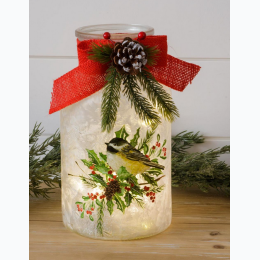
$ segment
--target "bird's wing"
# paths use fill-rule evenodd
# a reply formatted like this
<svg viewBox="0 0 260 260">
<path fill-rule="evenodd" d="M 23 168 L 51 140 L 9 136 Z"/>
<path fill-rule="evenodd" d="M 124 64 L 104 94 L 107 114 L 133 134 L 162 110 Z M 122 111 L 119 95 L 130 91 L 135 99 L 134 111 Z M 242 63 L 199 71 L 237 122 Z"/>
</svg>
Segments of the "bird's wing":
<svg viewBox="0 0 260 260">
<path fill-rule="evenodd" d="M 152 162 L 143 154 L 141 152 L 130 145 L 128 145 L 121 150 L 121 151 L 125 156 L 128 159 L 134 161 L 139 161 L 148 166 L 157 168 L 162 169 L 166 168 L 165 167 L 161 165 L 154 162 Z"/>
</svg>

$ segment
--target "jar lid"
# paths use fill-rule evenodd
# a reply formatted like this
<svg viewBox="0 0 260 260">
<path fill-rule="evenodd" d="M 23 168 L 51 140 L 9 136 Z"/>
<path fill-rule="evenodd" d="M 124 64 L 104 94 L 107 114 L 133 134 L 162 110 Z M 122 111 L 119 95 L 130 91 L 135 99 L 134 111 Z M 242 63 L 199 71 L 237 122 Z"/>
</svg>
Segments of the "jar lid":
<svg viewBox="0 0 260 260">
<path fill-rule="evenodd" d="M 137 34 L 142 31 L 146 33 L 146 35 L 153 35 L 154 33 L 154 28 L 153 28 L 149 26 L 136 24 L 101 24 L 97 25 L 93 25 L 81 27 L 75 30 L 75 34 L 77 38 L 81 41 L 91 39 L 103 39 L 103 36 L 104 32 L 109 32 L 111 36 L 111 40 L 122 40 L 126 37 L 135 38 L 139 35 Z"/>
</svg>

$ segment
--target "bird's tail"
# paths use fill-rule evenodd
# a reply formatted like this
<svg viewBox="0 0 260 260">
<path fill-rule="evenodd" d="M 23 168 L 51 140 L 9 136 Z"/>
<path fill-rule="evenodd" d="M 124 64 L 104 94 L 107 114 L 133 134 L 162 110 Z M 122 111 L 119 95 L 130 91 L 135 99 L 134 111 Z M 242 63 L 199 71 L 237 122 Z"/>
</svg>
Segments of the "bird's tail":
<svg viewBox="0 0 260 260">
<path fill-rule="evenodd" d="M 142 163 L 148 166 L 160 169 L 164 170 L 166 168 L 162 165 L 158 164 L 154 162 L 149 161 L 151 162 L 146 161 Z"/>
</svg>

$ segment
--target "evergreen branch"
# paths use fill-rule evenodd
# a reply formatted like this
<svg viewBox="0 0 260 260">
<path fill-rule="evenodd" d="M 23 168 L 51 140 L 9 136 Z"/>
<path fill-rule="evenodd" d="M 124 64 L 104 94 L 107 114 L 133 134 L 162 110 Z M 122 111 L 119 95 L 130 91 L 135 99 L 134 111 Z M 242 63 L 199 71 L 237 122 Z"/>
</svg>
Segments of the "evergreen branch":
<svg viewBox="0 0 260 260">
<path fill-rule="evenodd" d="M 83 184 L 90 188 L 95 188 L 97 187 L 96 182 L 92 179 L 88 177 L 82 176 L 84 175 L 78 175 L 80 176 L 76 175 L 68 174 L 69 176 L 78 177 L 80 178 Z"/>
<path fill-rule="evenodd" d="M 116 121 L 117 115 L 117 110 L 120 104 L 120 92 L 121 80 L 121 76 L 113 66 L 110 66 L 107 71 L 107 74 L 106 79 L 107 83 L 103 91 L 101 110 L 102 122 L 101 120 L 102 130 L 103 131 L 107 130 L 107 132 L 110 132 L 113 128 Z"/>
<path fill-rule="evenodd" d="M 159 57 L 160 50 L 155 46 L 150 47 L 144 46 L 144 50 L 147 56 L 147 65 L 152 66 L 156 65 L 157 61 Z"/>
<path fill-rule="evenodd" d="M 91 48 L 91 49 L 88 53 L 88 58 L 91 60 L 102 63 L 103 64 L 110 62 L 111 62 L 111 56 L 113 50 L 113 46 L 111 42 L 111 44 L 105 44 L 105 45 L 100 43 L 100 45 L 97 44 L 93 42 Z"/>
<path fill-rule="evenodd" d="M 97 226 L 97 230 L 99 234 L 103 236 L 103 220 L 104 214 L 103 210 L 105 205 L 104 199 L 102 199 L 100 203 L 100 204 L 95 203 L 98 205 L 97 211 L 98 213 Z"/>
<path fill-rule="evenodd" d="M 179 113 L 177 108 L 174 103 L 170 94 L 165 91 L 162 86 L 147 69 L 143 69 L 138 75 L 138 77 L 139 81 L 143 88 L 147 93 L 149 98 L 154 106 L 158 108 L 159 112 L 163 115 L 164 118 L 171 122 L 175 120 L 177 116 L 178 117 L 179 117 Z"/>
<path fill-rule="evenodd" d="M 125 96 L 127 96 L 131 103 L 131 106 L 134 106 L 135 111 L 138 115 L 140 119 L 144 121 L 147 124 L 152 126 L 153 127 L 157 126 L 161 121 L 159 116 L 149 101 L 144 97 L 143 97 L 139 86 L 136 81 L 136 77 L 132 75 L 126 75 L 124 79 L 124 89 L 123 91 Z"/>
<path fill-rule="evenodd" d="M 145 147 L 143 146 L 149 144 L 152 138 L 155 133 L 155 131 L 156 127 L 154 128 L 150 129 L 152 130 L 147 130 L 145 138 L 141 140 L 141 141 L 138 146 L 138 150 L 140 151 Z"/>
<path fill-rule="evenodd" d="M 184 153 L 187 149 L 191 147 L 195 144 L 204 142 L 204 137 L 203 139 L 202 135 L 199 135 L 199 132 L 196 133 L 184 131 L 180 133 L 173 137 L 172 138 L 172 152 L 177 153 Z"/>
<path fill-rule="evenodd" d="M 61 183 L 60 176 L 60 135 L 58 130 L 51 136 L 45 140 L 42 144 L 38 144 L 39 137 L 44 133 L 43 128 L 39 127 L 42 125 L 36 123 L 31 134 L 29 136 L 29 196 L 41 196 L 45 198 L 49 198 L 48 193 L 59 186 L 59 188 Z M 42 184 L 49 186 L 46 188 L 42 188 Z"/>
</svg>

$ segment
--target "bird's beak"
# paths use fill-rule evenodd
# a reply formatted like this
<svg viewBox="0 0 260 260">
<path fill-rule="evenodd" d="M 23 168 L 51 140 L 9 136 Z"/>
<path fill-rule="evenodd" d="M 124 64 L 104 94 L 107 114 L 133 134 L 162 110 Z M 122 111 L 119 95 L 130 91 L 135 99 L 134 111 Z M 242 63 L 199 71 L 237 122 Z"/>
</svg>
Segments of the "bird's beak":
<svg viewBox="0 0 260 260">
<path fill-rule="evenodd" d="M 107 145 L 110 143 L 105 143 Z"/>
</svg>

